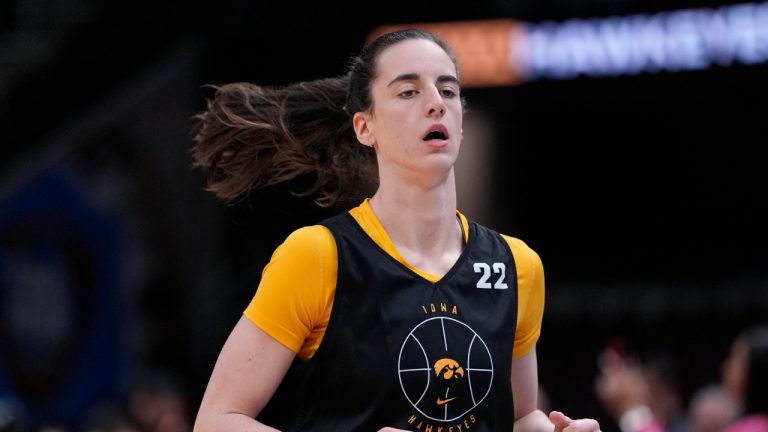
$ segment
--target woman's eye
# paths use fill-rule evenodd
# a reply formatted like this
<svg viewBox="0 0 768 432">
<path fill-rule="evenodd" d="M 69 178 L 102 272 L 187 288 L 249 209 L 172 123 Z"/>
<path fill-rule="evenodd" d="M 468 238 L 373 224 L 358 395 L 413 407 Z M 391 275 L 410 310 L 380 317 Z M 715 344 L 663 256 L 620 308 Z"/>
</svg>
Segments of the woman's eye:
<svg viewBox="0 0 768 432">
<path fill-rule="evenodd" d="M 413 97 L 416 93 L 416 91 L 414 90 L 406 90 L 404 91 L 403 91 L 399 94 L 403 97 Z"/>
<path fill-rule="evenodd" d="M 456 96 L 457 92 L 453 89 L 443 89 L 442 91 L 441 89 L 441 94 L 445 97 L 452 97 Z"/>
</svg>

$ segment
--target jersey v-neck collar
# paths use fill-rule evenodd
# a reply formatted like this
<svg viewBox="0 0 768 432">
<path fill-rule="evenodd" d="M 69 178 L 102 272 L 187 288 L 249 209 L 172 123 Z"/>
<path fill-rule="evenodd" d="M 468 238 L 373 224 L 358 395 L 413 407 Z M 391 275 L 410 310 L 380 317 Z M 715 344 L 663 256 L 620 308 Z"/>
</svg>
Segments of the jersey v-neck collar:
<svg viewBox="0 0 768 432">
<path fill-rule="evenodd" d="M 373 211 L 370 205 L 370 199 L 366 198 L 360 205 L 349 211 L 350 214 L 370 240 L 371 240 L 387 255 L 420 277 L 434 284 L 446 279 L 449 275 L 453 273 L 455 267 L 461 262 L 470 242 L 469 224 L 467 218 L 457 210 L 457 217 L 460 223 L 463 236 L 464 249 L 457 260 L 445 275 L 439 275 L 419 269 L 408 262 L 399 252 L 396 246 Z"/>
</svg>

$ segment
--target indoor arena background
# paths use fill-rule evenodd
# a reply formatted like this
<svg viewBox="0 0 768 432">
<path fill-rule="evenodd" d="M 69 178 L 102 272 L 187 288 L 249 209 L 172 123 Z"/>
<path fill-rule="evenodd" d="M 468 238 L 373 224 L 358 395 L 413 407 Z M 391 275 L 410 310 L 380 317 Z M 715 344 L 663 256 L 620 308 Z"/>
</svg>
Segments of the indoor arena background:
<svg viewBox="0 0 768 432">
<path fill-rule="evenodd" d="M 768 317 L 768 247 L 765 151 L 768 97 L 768 3 L 742 3 L 705 0 L 539 0 L 316 2 L 226 0 L 208 3 L 132 1 L 4 0 L 0 5 L 0 430 L 84 429 L 89 421 L 138 409 L 138 395 L 174 394 L 183 423 L 190 424 L 221 345 L 251 297 L 273 249 L 296 227 L 314 222 L 338 209 L 321 210 L 279 188 L 258 192 L 237 205 L 225 206 L 206 191 L 202 173 L 191 168 L 192 119 L 212 94 L 204 85 L 243 81 L 272 86 L 344 73 L 345 61 L 379 26 L 424 23 L 506 20 L 512 45 L 524 43 L 531 51 L 500 60 L 519 74 L 505 82 L 464 86 L 468 107 L 458 178 L 460 208 L 471 218 L 526 241 L 543 259 L 547 283 L 545 319 L 538 348 L 540 381 L 549 406 L 574 416 L 598 418 L 607 432 L 618 428 L 594 394 L 600 354 L 606 346 L 622 343 L 629 354 L 649 363 L 663 358 L 685 406 L 696 389 L 719 380 L 721 364 L 737 331 Z"/>
</svg>

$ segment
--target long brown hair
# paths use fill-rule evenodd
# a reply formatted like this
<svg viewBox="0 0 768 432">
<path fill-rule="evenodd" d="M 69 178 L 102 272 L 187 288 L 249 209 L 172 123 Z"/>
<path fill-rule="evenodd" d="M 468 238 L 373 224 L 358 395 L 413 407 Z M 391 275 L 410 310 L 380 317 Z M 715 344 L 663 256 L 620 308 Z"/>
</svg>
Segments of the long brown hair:
<svg viewBox="0 0 768 432">
<path fill-rule="evenodd" d="M 416 29 L 408 29 L 383 35 L 364 48 L 359 55 L 351 59 L 348 73 L 343 76 L 299 83 L 281 87 L 265 87 L 242 82 L 210 87 L 216 92 L 204 111 L 196 115 L 193 156 L 195 165 L 206 173 L 208 190 L 225 202 L 233 202 L 248 195 L 253 190 L 303 179 L 293 194 L 312 197 L 317 204 L 326 207 L 357 197 L 377 181 L 376 158 L 372 149 L 358 143 L 352 124 L 352 114 L 372 109 L 371 84 L 376 75 L 376 60 L 382 51 L 395 43 L 416 38 L 432 40 L 442 47 L 457 65 L 455 57 L 449 48 L 437 35 Z"/>
</svg>

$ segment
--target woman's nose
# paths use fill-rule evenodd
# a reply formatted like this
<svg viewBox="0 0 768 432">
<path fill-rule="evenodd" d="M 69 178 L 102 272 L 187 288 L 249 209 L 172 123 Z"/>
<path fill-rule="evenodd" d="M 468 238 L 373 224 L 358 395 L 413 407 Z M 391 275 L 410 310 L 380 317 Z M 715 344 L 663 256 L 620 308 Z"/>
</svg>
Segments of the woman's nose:
<svg viewBox="0 0 768 432">
<path fill-rule="evenodd" d="M 445 105 L 435 106 L 430 107 L 428 114 L 431 116 L 432 115 L 436 115 L 434 114 L 438 113 L 442 116 L 445 112 L 445 108 Z"/>
<path fill-rule="evenodd" d="M 437 115 L 441 116 L 445 114 L 445 108 L 446 110 L 445 102 L 437 90 L 433 91 L 435 92 L 431 92 L 429 100 L 427 106 L 427 114 L 430 116 Z"/>
</svg>

